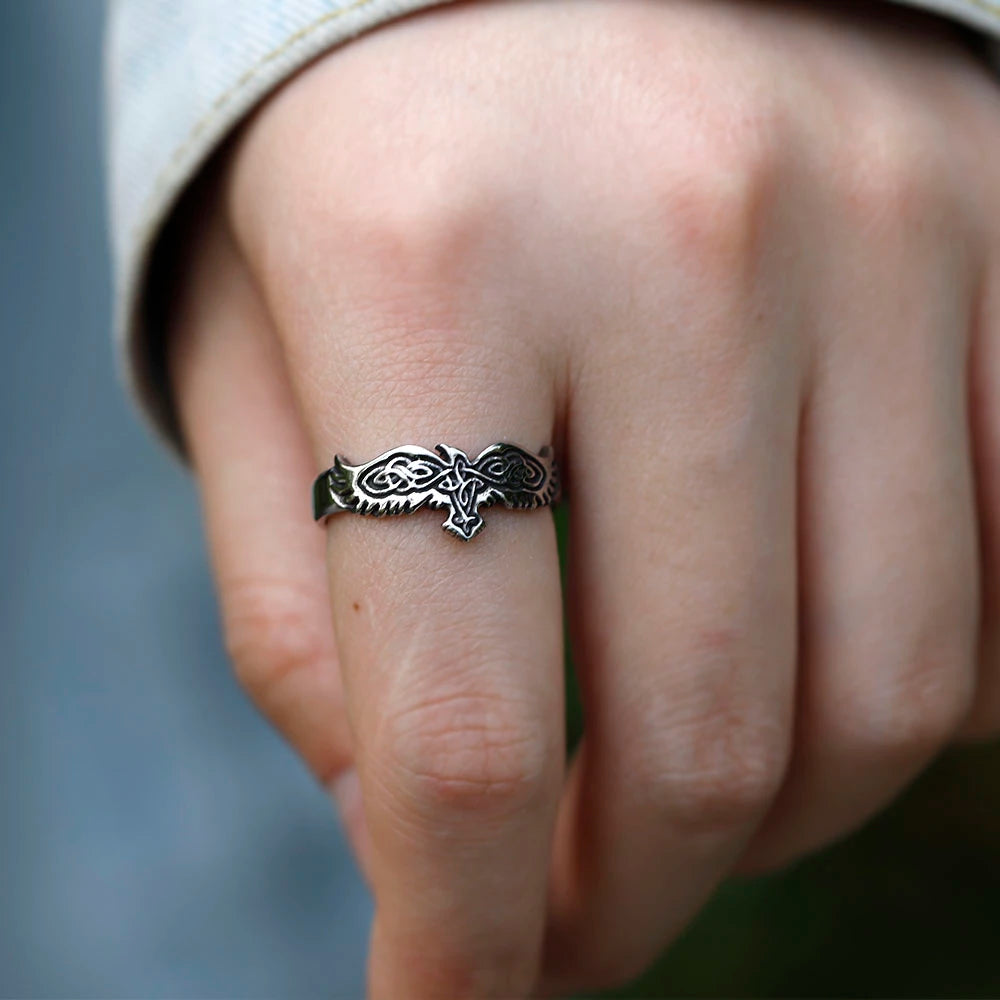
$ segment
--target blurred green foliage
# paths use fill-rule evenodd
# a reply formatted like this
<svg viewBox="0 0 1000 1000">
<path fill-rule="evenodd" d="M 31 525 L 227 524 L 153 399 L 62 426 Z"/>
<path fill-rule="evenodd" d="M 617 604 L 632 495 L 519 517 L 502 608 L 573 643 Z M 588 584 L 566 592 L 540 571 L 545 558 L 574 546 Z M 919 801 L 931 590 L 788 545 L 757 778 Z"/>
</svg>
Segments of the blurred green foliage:
<svg viewBox="0 0 1000 1000">
<path fill-rule="evenodd" d="M 944 756 L 890 808 L 855 835 L 783 872 L 755 879 L 732 880 L 721 887 L 696 920 L 641 980 L 617 997 L 896 997 L 1000 998 L 1000 745 L 955 749 Z M 583 732 L 583 717 L 570 659 L 567 653 L 567 742 L 571 753 Z M 568 515 L 565 504 L 555 512 L 564 576 L 568 571 Z"/>
</svg>

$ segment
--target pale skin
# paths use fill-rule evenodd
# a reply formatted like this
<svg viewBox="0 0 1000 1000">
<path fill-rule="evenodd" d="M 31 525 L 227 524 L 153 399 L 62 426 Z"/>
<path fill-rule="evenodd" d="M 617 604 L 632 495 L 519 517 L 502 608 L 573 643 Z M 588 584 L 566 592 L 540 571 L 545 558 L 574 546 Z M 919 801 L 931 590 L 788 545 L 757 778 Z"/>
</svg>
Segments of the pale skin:
<svg viewBox="0 0 1000 1000">
<path fill-rule="evenodd" d="M 513 996 L 618 986 L 648 965 L 728 874 L 780 867 L 856 828 L 891 800 L 951 741 L 1000 732 L 1000 87 L 946 23 L 889 7 L 668 0 L 527 0 L 455 4 L 393 22 L 321 59 L 267 100 L 230 149 L 188 253 L 170 330 L 173 381 L 200 486 L 229 649 L 240 681 L 323 783 L 332 789 L 377 902 L 368 977 L 372 997 Z M 438 512 L 376 520 L 344 515 L 319 528 L 309 517 L 309 485 L 338 452 L 359 463 L 399 444 L 444 442 L 474 454 L 497 440 L 558 449 L 571 502 L 571 562 L 566 600 L 587 721 L 582 749 L 565 761 L 560 580 L 550 513 L 489 509 L 484 532 L 467 545 L 441 532 Z"/>
</svg>

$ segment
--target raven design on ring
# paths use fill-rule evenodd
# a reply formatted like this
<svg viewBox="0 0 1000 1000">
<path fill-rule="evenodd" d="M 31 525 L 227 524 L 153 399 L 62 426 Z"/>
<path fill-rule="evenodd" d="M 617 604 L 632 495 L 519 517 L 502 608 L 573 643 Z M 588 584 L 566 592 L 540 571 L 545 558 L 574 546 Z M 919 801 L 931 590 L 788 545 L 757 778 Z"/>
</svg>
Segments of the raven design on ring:
<svg viewBox="0 0 1000 1000">
<path fill-rule="evenodd" d="M 373 516 L 408 514 L 424 506 L 449 510 L 442 528 L 464 541 L 472 540 L 485 526 L 478 508 L 498 504 L 514 509 L 531 509 L 555 503 L 559 494 L 559 479 L 551 448 L 546 446 L 535 455 L 515 445 L 500 442 L 485 449 L 472 461 L 464 451 L 441 443 L 433 451 L 417 446 L 406 446 L 392 450 L 367 463 L 352 467 L 337 454 L 332 467 L 316 479 L 313 492 L 314 516 L 317 521 L 341 511 Z"/>
</svg>

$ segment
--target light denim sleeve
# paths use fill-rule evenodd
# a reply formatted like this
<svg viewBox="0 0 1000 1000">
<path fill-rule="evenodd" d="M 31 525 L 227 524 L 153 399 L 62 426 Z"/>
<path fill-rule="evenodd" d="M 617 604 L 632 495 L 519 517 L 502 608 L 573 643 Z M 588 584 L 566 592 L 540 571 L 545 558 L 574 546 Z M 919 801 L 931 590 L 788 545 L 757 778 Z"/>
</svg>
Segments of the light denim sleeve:
<svg viewBox="0 0 1000 1000">
<path fill-rule="evenodd" d="M 111 0 L 108 22 L 107 55 L 108 128 L 112 246 L 114 251 L 116 352 L 121 377 L 151 426 L 179 457 L 183 456 L 163 369 L 154 347 L 156 331 L 148 330 L 143 305 L 149 279 L 151 250 L 181 193 L 229 131 L 274 88 L 318 54 L 379 25 L 419 9 L 440 5 L 450 0 Z M 983 32 L 991 41 L 1000 67 L 1000 0 L 897 0 L 903 3 L 946 15 Z"/>
<path fill-rule="evenodd" d="M 106 48 L 106 79 L 110 222 L 114 263 L 116 355 L 120 377 L 153 430 L 182 460 L 186 460 L 156 343 L 162 332 L 150 328 L 143 301 L 150 282 L 150 259 L 156 240 L 185 188 L 231 129 L 284 80 L 324 51 L 377 26 L 422 8 L 441 5 L 449 0 L 109 0 Z"/>
</svg>

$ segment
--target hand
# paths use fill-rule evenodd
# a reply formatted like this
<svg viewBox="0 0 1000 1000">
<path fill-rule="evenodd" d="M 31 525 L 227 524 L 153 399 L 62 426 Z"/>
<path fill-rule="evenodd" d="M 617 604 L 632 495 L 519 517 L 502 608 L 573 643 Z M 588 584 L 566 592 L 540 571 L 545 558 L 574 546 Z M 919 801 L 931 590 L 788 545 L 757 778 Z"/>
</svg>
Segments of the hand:
<svg viewBox="0 0 1000 1000">
<path fill-rule="evenodd" d="M 812 3 L 526 1 L 445 6 L 389 25 L 320 60 L 270 99 L 236 141 L 194 240 L 171 330 L 173 375 L 201 488 L 230 651 L 241 682 L 324 782 L 335 785 L 378 904 L 369 972 L 373 996 L 498 995 L 615 985 L 642 970 L 728 873 L 781 865 L 859 826 L 960 733 L 985 736 L 1000 728 L 1000 174 L 1000 98 L 993 80 L 945 23 L 871 4 L 831 10 Z M 309 485 L 338 452 L 359 463 L 399 444 L 447 442 L 472 452 L 496 441 L 557 445 L 569 486 L 572 552 L 567 600 L 588 728 L 564 781 L 561 600 L 555 538 L 549 512 L 489 511 L 486 530 L 468 546 L 441 532 L 437 513 L 373 520 L 343 515 L 321 530 L 309 517 Z"/>
</svg>

